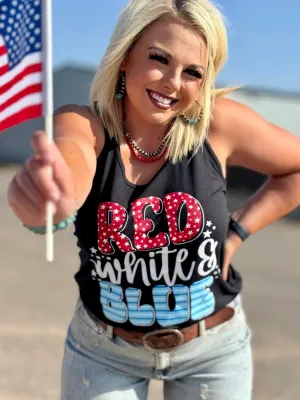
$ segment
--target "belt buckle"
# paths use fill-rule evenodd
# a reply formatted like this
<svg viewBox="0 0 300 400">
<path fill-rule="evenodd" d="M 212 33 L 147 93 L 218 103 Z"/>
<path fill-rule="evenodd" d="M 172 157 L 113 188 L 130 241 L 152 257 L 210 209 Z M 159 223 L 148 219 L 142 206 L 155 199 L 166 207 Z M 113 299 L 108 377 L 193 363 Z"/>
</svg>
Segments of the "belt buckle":
<svg viewBox="0 0 300 400">
<path fill-rule="evenodd" d="M 163 330 L 158 330 L 145 334 L 142 339 L 144 347 L 149 350 L 154 350 L 160 352 L 166 352 L 174 350 L 184 343 L 184 337 L 181 331 L 177 329 L 161 329 Z M 168 343 L 171 339 L 171 346 L 167 346 Z"/>
</svg>

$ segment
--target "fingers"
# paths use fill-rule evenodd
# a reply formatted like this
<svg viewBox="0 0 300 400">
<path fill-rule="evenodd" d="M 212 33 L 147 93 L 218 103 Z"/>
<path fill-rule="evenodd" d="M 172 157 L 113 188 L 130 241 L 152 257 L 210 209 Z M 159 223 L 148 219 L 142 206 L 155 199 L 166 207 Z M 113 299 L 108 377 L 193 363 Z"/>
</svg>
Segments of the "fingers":
<svg viewBox="0 0 300 400">
<path fill-rule="evenodd" d="M 29 197 L 24 193 L 23 188 L 19 186 L 17 182 L 15 177 L 11 183 L 8 189 L 8 201 L 13 211 L 17 217 L 26 223 L 30 225 L 34 225 L 36 220 L 41 221 L 40 225 L 43 226 L 45 221 L 45 202 L 43 202 L 43 208 L 40 203 L 40 207 L 36 207 L 36 205 L 30 201 Z"/>
<path fill-rule="evenodd" d="M 45 164 L 51 164 L 52 161 L 53 163 L 53 143 L 51 143 L 46 135 L 43 131 L 37 131 L 31 138 L 31 145 L 36 154 L 38 159 Z"/>
<path fill-rule="evenodd" d="M 11 207 L 18 218 L 28 225 L 35 226 L 43 226 L 45 223 L 46 205 L 47 201 L 52 201 L 54 208 L 54 213 L 58 212 L 59 219 L 64 219 L 65 215 L 69 215 L 73 212 L 75 200 L 74 184 L 71 170 L 66 163 L 60 152 L 54 143 L 50 143 L 44 132 L 37 132 L 32 136 L 31 143 L 36 154 L 29 158 L 25 163 L 23 167 L 16 175 L 10 185 L 8 192 L 8 200 Z"/>
<path fill-rule="evenodd" d="M 225 282 L 226 280 L 227 282 L 228 276 L 229 265 L 225 265 L 227 266 L 223 266 L 222 274 L 222 278 Z"/>
<path fill-rule="evenodd" d="M 55 160 L 52 165 L 53 167 L 53 178 L 55 181 L 62 194 L 66 194 L 69 195 L 72 193 L 74 196 L 74 183 L 72 173 L 70 169 L 65 160 L 58 149 L 56 147 L 55 152 L 57 152 L 57 157 L 56 155 Z"/>
<path fill-rule="evenodd" d="M 51 188 L 52 192 L 51 196 L 55 195 L 55 189 L 57 189 L 64 194 L 69 194 L 74 192 L 74 186 L 72 174 L 68 166 L 60 152 L 55 143 L 49 141 L 47 137 L 44 132 L 38 131 L 32 136 L 31 140 L 31 144 L 33 148 L 36 153 L 36 161 L 47 166 L 47 165 L 52 167 L 53 179 L 56 183 L 56 187 Z M 41 170 L 41 176 L 43 181 L 45 171 L 42 167 Z M 43 190 L 45 189 L 47 194 L 50 188 L 49 187 L 41 189 Z M 39 183 L 39 179 L 37 176 L 37 186 Z M 52 196 L 51 199 L 55 200 Z"/>
<path fill-rule="evenodd" d="M 60 196 L 60 190 L 55 182 L 50 175 L 49 165 L 45 164 L 41 161 L 35 157 L 31 157 L 25 162 L 24 167 L 20 172 L 17 181 L 18 183 L 23 189 L 26 194 L 28 193 L 30 198 L 35 197 L 35 204 L 42 198 L 43 201 L 50 200 L 55 202 L 59 200 Z"/>
<path fill-rule="evenodd" d="M 27 168 L 23 168 L 16 174 L 15 179 L 15 184 L 21 189 L 23 193 L 28 199 L 33 206 L 41 212 L 43 211 L 45 202 L 45 198 L 42 195 L 39 190 L 36 186 L 31 176 L 26 169 Z"/>
</svg>

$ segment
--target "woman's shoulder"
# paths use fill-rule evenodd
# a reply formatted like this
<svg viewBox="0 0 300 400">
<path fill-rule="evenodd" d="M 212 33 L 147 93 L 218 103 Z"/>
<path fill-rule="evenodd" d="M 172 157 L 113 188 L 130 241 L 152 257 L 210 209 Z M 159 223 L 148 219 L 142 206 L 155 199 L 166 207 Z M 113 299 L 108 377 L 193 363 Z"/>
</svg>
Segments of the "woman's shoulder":
<svg viewBox="0 0 300 400">
<path fill-rule="evenodd" d="M 242 133 L 243 127 L 248 124 L 251 124 L 254 120 L 253 116 L 254 112 L 248 107 L 234 100 L 227 97 L 221 97 L 215 101 L 213 105 L 209 130 L 208 135 L 208 141 L 218 156 L 223 167 L 225 168 L 228 159 L 233 151 L 238 145 L 239 141 L 245 141 L 245 137 Z"/>
<path fill-rule="evenodd" d="M 210 127 L 210 131 L 214 134 L 221 134 L 227 131 L 231 130 L 232 123 L 234 122 L 233 117 L 237 118 L 242 115 L 244 115 L 251 109 L 234 100 L 227 97 L 221 97 L 216 99 L 213 105 L 212 110 L 211 120 Z"/>
<path fill-rule="evenodd" d="M 227 160 L 230 150 L 227 135 L 228 121 L 230 120 L 229 115 L 231 114 L 234 107 L 234 103 L 232 100 L 225 97 L 221 97 L 214 102 L 212 109 L 211 118 L 207 138 L 208 143 L 213 150 L 221 165 L 224 177 L 226 173 L 226 168 Z"/>
<path fill-rule="evenodd" d="M 69 137 L 84 142 L 93 146 L 97 155 L 100 154 L 104 146 L 105 139 L 104 128 L 101 119 L 93 113 L 89 106 L 73 104 L 69 104 L 59 107 L 54 114 L 54 138 L 61 137 Z"/>
</svg>

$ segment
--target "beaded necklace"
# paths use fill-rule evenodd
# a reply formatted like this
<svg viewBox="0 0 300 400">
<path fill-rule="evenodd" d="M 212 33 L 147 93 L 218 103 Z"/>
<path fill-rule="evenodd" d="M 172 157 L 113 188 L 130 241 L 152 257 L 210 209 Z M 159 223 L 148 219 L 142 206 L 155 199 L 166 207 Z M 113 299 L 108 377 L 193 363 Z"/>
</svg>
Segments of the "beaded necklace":
<svg viewBox="0 0 300 400">
<path fill-rule="evenodd" d="M 135 143 L 126 129 L 124 127 L 124 137 L 126 142 L 132 153 L 135 157 L 141 161 L 146 162 L 154 162 L 160 160 L 166 154 L 167 150 L 166 144 L 167 140 L 167 134 L 164 138 L 162 142 L 157 149 L 153 152 L 147 152 L 143 150 Z"/>
</svg>

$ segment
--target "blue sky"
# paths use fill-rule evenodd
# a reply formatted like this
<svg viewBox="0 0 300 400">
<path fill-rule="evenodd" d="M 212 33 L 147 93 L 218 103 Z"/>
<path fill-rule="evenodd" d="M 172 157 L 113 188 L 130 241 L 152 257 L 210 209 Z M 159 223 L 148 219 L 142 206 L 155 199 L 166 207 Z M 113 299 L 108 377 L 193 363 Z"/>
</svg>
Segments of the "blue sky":
<svg viewBox="0 0 300 400">
<path fill-rule="evenodd" d="M 240 84 L 296 92 L 300 92 L 300 0 L 287 0 L 283 1 L 275 0 L 217 0 L 228 20 L 229 52 L 229 60 L 218 80 L 226 84 Z M 90 67 L 97 67 L 103 55 L 117 17 L 128 0 L 112 0 L 108 1 L 100 0 L 53 0 L 54 62 L 55 67 L 73 63 Z"/>
</svg>

